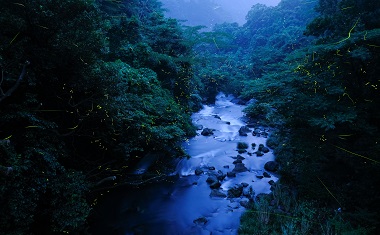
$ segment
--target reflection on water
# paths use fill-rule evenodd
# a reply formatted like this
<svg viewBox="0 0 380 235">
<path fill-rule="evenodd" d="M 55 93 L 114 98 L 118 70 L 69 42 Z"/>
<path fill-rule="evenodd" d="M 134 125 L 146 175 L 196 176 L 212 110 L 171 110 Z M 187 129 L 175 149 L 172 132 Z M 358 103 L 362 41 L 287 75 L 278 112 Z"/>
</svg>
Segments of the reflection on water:
<svg viewBox="0 0 380 235">
<path fill-rule="evenodd" d="M 240 206 L 239 201 L 243 198 L 231 199 L 210 197 L 211 190 L 206 181 L 209 172 L 215 172 L 219 171 L 226 173 L 234 169 L 233 158 L 237 156 L 236 146 L 238 142 L 255 143 L 257 146 L 266 142 L 266 138 L 253 136 L 239 136 L 238 130 L 245 124 L 242 119 L 244 106 L 234 104 L 230 100 L 234 97 L 227 97 L 220 93 L 214 106 L 206 106 L 199 112 L 194 114 L 192 118 L 195 124 L 215 130 L 213 136 L 207 136 L 198 135 L 182 145 L 192 158 L 179 161 L 175 172 L 179 177 L 159 183 L 153 184 L 136 189 L 121 189 L 109 195 L 98 211 L 103 212 L 99 217 L 101 221 L 96 227 L 94 234 L 208 234 L 236 234 L 239 224 L 239 220 L 244 208 Z M 257 194 L 270 192 L 269 180 L 277 181 L 274 175 L 270 178 L 257 179 L 255 175 L 262 175 L 264 164 L 275 157 L 270 152 L 259 158 L 254 154 L 250 155 L 246 153 L 240 154 L 245 158 L 243 162 L 249 171 L 240 173 L 232 178 L 226 177 L 221 183 L 221 188 L 224 193 L 230 188 L 243 182 L 249 184 Z M 198 176 L 194 175 L 197 168 L 203 169 L 204 173 Z M 213 166 L 216 170 L 208 170 Z M 255 150 L 249 149 L 252 154 Z M 204 219 L 197 222 L 199 218 Z"/>
</svg>

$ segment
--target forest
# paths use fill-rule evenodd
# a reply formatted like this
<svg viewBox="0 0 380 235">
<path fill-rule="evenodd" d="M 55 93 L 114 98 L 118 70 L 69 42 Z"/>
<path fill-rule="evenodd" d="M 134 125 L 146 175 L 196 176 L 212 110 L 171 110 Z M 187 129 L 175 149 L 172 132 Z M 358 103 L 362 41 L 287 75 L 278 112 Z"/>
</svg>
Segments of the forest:
<svg viewBox="0 0 380 235">
<path fill-rule="evenodd" d="M 219 91 L 232 94 L 244 101 L 252 100 L 245 110 L 246 116 L 257 123 L 275 128 L 276 132 L 268 138 L 268 146 L 274 149 L 277 161 L 280 165 L 280 180 L 274 187 L 271 194 L 252 203 L 241 219 L 240 234 L 380 234 L 380 191 L 377 186 L 380 182 L 380 95 L 379 91 L 380 13 L 380 2 L 371 0 L 282 0 L 278 6 L 270 7 L 260 4 L 254 5 L 246 16 L 247 23 L 241 26 L 235 23 L 219 23 L 209 32 L 202 31 L 203 26 L 184 26 L 175 19 L 165 18 L 161 2 L 154 0 L 109 1 L 105 0 L 62 0 L 10 1 L 0 0 L 1 13 L 0 54 L 0 172 L 1 234 L 89 234 L 94 209 L 101 197 L 110 190 L 132 183 L 140 183 L 170 171 L 173 158 L 187 157 L 180 143 L 196 134 L 190 116 L 201 108 L 203 103 L 213 103 Z M 157 155 L 153 168 L 136 180 L 130 170 L 145 155 Z"/>
</svg>

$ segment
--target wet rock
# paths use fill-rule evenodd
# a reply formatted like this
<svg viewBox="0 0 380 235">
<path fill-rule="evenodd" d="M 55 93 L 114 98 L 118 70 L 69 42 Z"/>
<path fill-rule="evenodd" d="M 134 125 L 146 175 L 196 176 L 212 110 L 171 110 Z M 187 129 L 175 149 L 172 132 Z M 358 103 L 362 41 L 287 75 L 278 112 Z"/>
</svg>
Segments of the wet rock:
<svg viewBox="0 0 380 235">
<path fill-rule="evenodd" d="M 236 164 L 235 165 L 235 169 L 234 167 L 233 172 L 238 173 L 248 171 L 248 170 L 243 163 L 238 163 Z"/>
<path fill-rule="evenodd" d="M 206 128 L 204 128 L 201 133 L 201 135 L 206 136 L 210 136 L 214 134 L 212 129 Z"/>
<path fill-rule="evenodd" d="M 221 185 L 222 184 L 218 181 L 216 182 L 214 182 L 210 184 L 210 188 L 213 189 L 219 189 Z"/>
<path fill-rule="evenodd" d="M 212 166 L 207 169 L 211 170 L 215 170 L 215 167 Z"/>
<path fill-rule="evenodd" d="M 245 158 L 243 156 L 239 155 L 237 155 L 236 160 L 244 160 Z"/>
<path fill-rule="evenodd" d="M 235 185 L 234 187 L 229 189 L 227 192 L 227 197 L 230 198 L 237 198 L 241 196 L 243 192 L 243 188 L 242 185 Z"/>
<path fill-rule="evenodd" d="M 262 144 L 260 144 L 258 150 L 259 151 L 264 153 L 268 153 L 270 151 L 269 148 L 266 147 Z"/>
<path fill-rule="evenodd" d="M 242 160 L 238 159 L 234 161 L 233 164 L 243 163 L 242 162 Z"/>
<path fill-rule="evenodd" d="M 239 154 L 241 154 L 247 152 L 247 150 L 243 149 L 239 149 L 237 150 Z"/>
<path fill-rule="evenodd" d="M 228 196 L 224 193 L 217 189 L 212 189 L 210 193 L 210 197 L 213 197 L 224 198 Z"/>
<path fill-rule="evenodd" d="M 242 136 L 249 136 L 246 134 L 251 132 L 251 130 L 246 126 L 242 126 L 239 130 L 239 135 Z"/>
<path fill-rule="evenodd" d="M 263 176 L 257 176 L 259 175 L 255 176 L 259 179 L 263 179 L 265 177 Z"/>
<path fill-rule="evenodd" d="M 253 137 L 254 136 L 260 137 L 261 130 L 258 128 L 256 128 L 252 133 Z"/>
<path fill-rule="evenodd" d="M 221 120 L 221 117 L 217 115 L 213 115 L 213 117 L 218 119 Z"/>
<path fill-rule="evenodd" d="M 275 185 L 275 182 L 272 180 L 271 179 L 268 183 L 272 186 Z"/>
<path fill-rule="evenodd" d="M 200 217 L 192 221 L 196 224 L 201 225 L 205 225 L 208 221 L 205 217 Z"/>
<path fill-rule="evenodd" d="M 204 171 L 198 168 L 195 170 L 195 175 L 200 175 L 204 173 Z"/>
<path fill-rule="evenodd" d="M 265 172 L 264 171 L 263 176 L 266 178 L 271 178 L 271 175 L 269 173 Z"/>
<path fill-rule="evenodd" d="M 264 155 L 264 153 L 260 151 L 256 151 L 255 153 L 257 157 L 260 157 Z"/>
<path fill-rule="evenodd" d="M 273 161 L 268 161 L 266 164 L 265 162 L 264 169 L 271 172 L 276 172 L 278 170 L 279 166 L 279 164 L 277 162 Z"/>
<path fill-rule="evenodd" d="M 226 166 L 222 166 L 224 167 L 222 168 L 229 169 L 229 165 L 224 165 Z"/>
<path fill-rule="evenodd" d="M 236 173 L 234 172 L 227 172 L 227 177 L 231 177 L 229 178 L 233 177 L 236 177 Z"/>
<path fill-rule="evenodd" d="M 216 182 L 218 182 L 218 180 L 216 176 L 217 175 L 210 175 L 206 180 L 207 183 L 211 185 L 212 184 Z"/>
<path fill-rule="evenodd" d="M 244 182 L 241 183 L 241 184 L 244 188 L 249 186 L 249 184 Z"/>
<path fill-rule="evenodd" d="M 252 143 L 251 145 L 252 149 L 255 149 L 256 145 L 256 143 Z"/>
<path fill-rule="evenodd" d="M 228 125 L 232 124 L 228 121 L 224 122 Z"/>
<path fill-rule="evenodd" d="M 219 170 L 217 174 L 217 178 L 219 181 L 223 181 L 225 179 L 226 175 L 227 174 L 225 174 L 221 171 Z"/>
</svg>

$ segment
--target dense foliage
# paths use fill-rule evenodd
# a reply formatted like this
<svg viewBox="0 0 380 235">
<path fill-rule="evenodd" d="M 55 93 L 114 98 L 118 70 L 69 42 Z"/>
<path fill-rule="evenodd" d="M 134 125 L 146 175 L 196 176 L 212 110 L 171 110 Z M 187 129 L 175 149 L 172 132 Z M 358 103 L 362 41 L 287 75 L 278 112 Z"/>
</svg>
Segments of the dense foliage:
<svg viewBox="0 0 380 235">
<path fill-rule="evenodd" d="M 223 91 L 237 95 L 244 100 L 253 100 L 245 111 L 248 117 L 266 125 L 271 125 L 278 129 L 268 142 L 276 151 L 277 160 L 281 165 L 281 180 L 268 199 L 256 203 L 242 219 L 241 234 L 346 234 L 377 234 L 379 227 L 379 191 L 373 186 L 379 184 L 379 112 L 377 108 L 380 101 L 378 91 L 379 57 L 379 3 L 367 0 L 357 1 L 329 1 L 321 0 L 317 3 L 293 0 L 283 0 L 277 7 L 269 7 L 258 4 L 253 6 L 247 17 L 247 22 L 243 27 L 226 23 L 215 26 L 213 32 L 200 32 L 200 27 L 186 30 L 187 37 L 194 40 L 194 78 L 199 80 L 204 87 L 200 89 L 202 95 L 212 103 L 216 92 Z"/>
<path fill-rule="evenodd" d="M 198 96 L 191 93 L 193 89 L 191 66 L 186 58 L 191 51 L 183 41 L 182 31 L 176 20 L 164 18 L 158 1 L 127 1 L 123 3 L 115 1 L 69 0 L 57 1 L 44 0 L 32 1 L 1 1 L 0 5 L 1 10 L 0 57 L 1 78 L 0 85 L 0 155 L 1 177 L 0 198 L 2 215 L 0 222 L 2 234 L 56 234 L 77 232 L 84 233 L 91 210 L 102 190 L 128 181 L 126 175 L 138 160 L 146 154 L 159 154 L 158 162 L 169 161 L 172 157 L 185 155 L 179 144 L 185 137 L 194 134 L 189 115 L 192 110 L 199 108 Z"/>
<path fill-rule="evenodd" d="M 282 1 L 278 7 L 270 9 L 264 6 L 254 6 L 247 17 L 248 23 L 243 27 L 248 34 L 236 37 L 246 42 L 246 38 L 253 39 L 250 44 L 240 44 L 252 49 L 251 61 L 255 66 L 240 94 L 242 98 L 249 99 L 256 98 L 256 102 L 250 104 L 246 110 L 247 116 L 278 128 L 278 132 L 268 141 L 276 150 L 277 160 L 281 165 L 281 183 L 287 186 L 278 186 L 268 203 L 260 202 L 243 218 L 241 232 L 247 234 L 283 234 L 328 233 L 377 234 L 379 230 L 379 191 L 373 186 L 379 184 L 379 112 L 376 107 L 380 103 L 378 89 L 380 31 L 378 23 L 380 4 L 370 1 L 321 1 L 315 7 L 318 14 L 311 22 L 304 8 L 297 15 L 297 21 L 284 6 L 301 6 L 302 2 L 292 1 Z M 276 15 L 283 11 L 295 22 L 310 22 L 307 26 L 302 24 L 286 25 L 277 36 L 270 26 L 264 19 L 275 21 Z M 256 214 L 258 210 L 267 210 L 270 216 L 263 218 Z M 315 36 L 315 43 L 310 43 L 310 37 L 303 36 L 302 31 L 306 35 Z M 258 225 L 256 221 L 267 219 L 266 226 Z M 277 210 L 270 201 L 275 200 L 282 210 Z M 284 213 L 291 218 L 283 219 Z"/>
</svg>

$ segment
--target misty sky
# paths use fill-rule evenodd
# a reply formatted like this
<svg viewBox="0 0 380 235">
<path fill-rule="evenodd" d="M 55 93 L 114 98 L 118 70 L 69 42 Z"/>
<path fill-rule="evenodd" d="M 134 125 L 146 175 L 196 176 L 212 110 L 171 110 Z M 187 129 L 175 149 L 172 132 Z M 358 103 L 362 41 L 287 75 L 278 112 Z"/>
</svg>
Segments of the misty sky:
<svg viewBox="0 0 380 235">
<path fill-rule="evenodd" d="M 269 6 L 276 6 L 281 0 L 207 0 L 209 1 L 201 0 L 161 0 L 165 9 L 167 9 L 166 16 L 182 20 L 188 20 L 183 24 L 190 25 L 204 25 L 210 28 L 215 24 L 226 22 L 236 22 L 242 25 L 246 22 L 245 17 L 253 5 L 259 3 Z"/>
<path fill-rule="evenodd" d="M 237 22 L 241 25 L 245 23 L 245 17 L 250 9 L 252 5 L 259 3 L 264 4 L 268 6 L 275 6 L 281 1 L 279 0 L 215 0 L 215 3 L 220 4 L 221 7 L 230 14 L 232 19 Z"/>
</svg>

